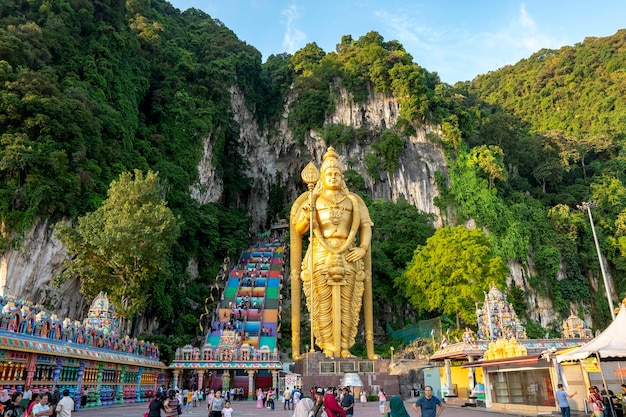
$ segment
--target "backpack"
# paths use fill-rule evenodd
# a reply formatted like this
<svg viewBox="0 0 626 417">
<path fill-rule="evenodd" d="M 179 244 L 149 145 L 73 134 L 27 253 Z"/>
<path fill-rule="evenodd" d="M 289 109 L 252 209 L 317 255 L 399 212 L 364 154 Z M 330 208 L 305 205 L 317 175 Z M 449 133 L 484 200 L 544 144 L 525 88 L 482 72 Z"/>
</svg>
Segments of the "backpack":
<svg viewBox="0 0 626 417">
<path fill-rule="evenodd" d="M 18 411 L 15 407 L 9 406 L 5 406 L 3 410 L 0 413 L 0 417 L 17 417 L 19 416 Z"/>
</svg>

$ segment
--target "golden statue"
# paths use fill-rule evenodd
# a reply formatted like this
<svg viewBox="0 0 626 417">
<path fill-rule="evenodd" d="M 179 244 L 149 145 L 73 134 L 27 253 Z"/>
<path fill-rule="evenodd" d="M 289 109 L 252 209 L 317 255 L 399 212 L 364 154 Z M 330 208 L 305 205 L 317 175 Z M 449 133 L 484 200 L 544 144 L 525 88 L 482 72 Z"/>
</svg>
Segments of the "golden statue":
<svg viewBox="0 0 626 417">
<path fill-rule="evenodd" d="M 370 242 L 372 222 L 366 205 L 361 198 L 347 189 L 336 151 L 329 146 L 319 173 L 311 162 L 303 171 L 302 176 L 310 189 L 298 197 L 291 208 L 290 225 L 292 299 L 292 355 L 295 360 L 300 359 L 300 290 L 304 290 L 307 306 L 312 318 L 312 335 L 314 342 L 327 357 L 351 357 L 349 349 L 354 345 L 362 303 L 364 307 L 364 319 L 367 357 L 375 360 L 373 344 L 372 281 Z M 307 232 L 313 238 L 302 261 L 302 239 Z"/>
</svg>

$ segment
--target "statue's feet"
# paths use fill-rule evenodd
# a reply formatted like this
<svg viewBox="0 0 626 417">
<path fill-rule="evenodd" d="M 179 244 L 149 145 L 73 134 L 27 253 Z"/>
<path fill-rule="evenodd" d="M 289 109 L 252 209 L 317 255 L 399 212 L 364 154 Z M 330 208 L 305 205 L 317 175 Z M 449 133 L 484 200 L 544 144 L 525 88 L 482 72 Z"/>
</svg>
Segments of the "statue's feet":
<svg viewBox="0 0 626 417">
<path fill-rule="evenodd" d="M 293 353 L 292 358 L 294 361 L 298 361 L 302 360 L 302 356 L 299 354 L 294 354 Z"/>
<path fill-rule="evenodd" d="M 354 356 L 347 350 L 342 350 L 341 353 L 341 357 L 344 358 L 353 358 Z"/>
<path fill-rule="evenodd" d="M 334 351 L 330 349 L 323 349 L 323 354 L 328 358 L 333 358 L 334 356 Z"/>
</svg>

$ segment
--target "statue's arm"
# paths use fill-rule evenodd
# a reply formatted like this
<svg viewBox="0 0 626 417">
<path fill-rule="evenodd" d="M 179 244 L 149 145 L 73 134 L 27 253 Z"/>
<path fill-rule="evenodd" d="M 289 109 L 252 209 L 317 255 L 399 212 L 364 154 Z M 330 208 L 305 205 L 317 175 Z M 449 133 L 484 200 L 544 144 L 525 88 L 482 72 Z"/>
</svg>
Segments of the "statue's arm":
<svg viewBox="0 0 626 417">
<path fill-rule="evenodd" d="M 303 235 L 309 230 L 310 220 L 311 213 L 309 204 L 310 203 L 306 202 L 300 206 L 297 210 L 295 220 L 294 229 L 299 235 Z"/>
<path fill-rule="evenodd" d="M 346 256 L 346 260 L 353 262 L 364 257 L 370 249 L 373 222 L 371 221 L 367 207 L 362 199 L 353 193 L 356 203 L 354 208 L 355 214 L 359 216 L 359 244 L 350 250 L 350 253 Z"/>
<path fill-rule="evenodd" d="M 368 251 L 371 245 L 372 229 L 371 224 L 367 222 L 362 222 L 359 231 L 359 247 Z"/>
</svg>

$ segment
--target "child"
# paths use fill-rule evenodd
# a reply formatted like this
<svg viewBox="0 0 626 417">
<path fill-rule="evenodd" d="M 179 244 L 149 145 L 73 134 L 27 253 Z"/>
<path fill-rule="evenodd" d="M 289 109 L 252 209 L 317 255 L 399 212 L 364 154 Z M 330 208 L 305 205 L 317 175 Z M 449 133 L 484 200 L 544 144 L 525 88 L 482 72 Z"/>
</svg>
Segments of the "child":
<svg viewBox="0 0 626 417">
<path fill-rule="evenodd" d="M 234 416 L 233 411 L 235 411 L 231 408 L 231 404 L 230 401 L 226 401 L 225 404 L 224 408 L 222 410 L 222 416 L 225 417 L 232 417 Z"/>
</svg>

